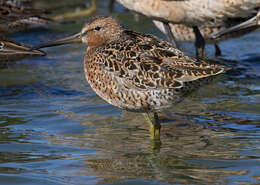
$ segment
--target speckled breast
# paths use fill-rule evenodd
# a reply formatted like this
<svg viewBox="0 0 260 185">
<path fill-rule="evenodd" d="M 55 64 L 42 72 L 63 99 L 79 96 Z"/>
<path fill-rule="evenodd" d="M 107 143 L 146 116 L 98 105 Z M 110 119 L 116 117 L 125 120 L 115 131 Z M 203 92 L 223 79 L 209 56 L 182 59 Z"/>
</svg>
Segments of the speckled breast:
<svg viewBox="0 0 260 185">
<path fill-rule="evenodd" d="M 84 64 L 85 76 L 92 89 L 102 98 L 109 103 L 117 107 L 125 109 L 131 111 L 142 112 L 153 111 L 169 107 L 174 103 L 176 103 L 182 100 L 182 96 L 184 92 L 184 89 L 187 89 L 187 86 L 180 89 L 169 89 L 155 90 L 145 91 L 128 88 L 122 84 L 124 84 L 123 80 L 117 77 L 112 75 L 112 73 L 102 71 L 102 69 L 98 64 L 94 62 L 89 60 L 86 55 Z"/>
</svg>

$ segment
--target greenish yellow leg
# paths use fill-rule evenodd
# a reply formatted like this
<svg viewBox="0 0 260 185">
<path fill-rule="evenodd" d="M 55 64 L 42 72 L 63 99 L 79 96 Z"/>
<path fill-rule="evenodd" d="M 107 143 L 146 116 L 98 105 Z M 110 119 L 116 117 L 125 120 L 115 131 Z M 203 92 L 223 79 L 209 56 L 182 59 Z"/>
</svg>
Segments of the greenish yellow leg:
<svg viewBox="0 0 260 185">
<path fill-rule="evenodd" d="M 155 140 L 156 138 L 157 140 L 160 139 L 160 130 L 161 126 L 159 121 L 158 114 L 156 113 L 147 113 L 146 114 L 145 116 L 150 125 L 150 135 L 151 139 Z M 152 116 L 151 114 L 152 114 L 154 115 Z"/>
<path fill-rule="evenodd" d="M 160 152 L 161 144 L 162 144 L 160 140 L 160 130 L 161 126 L 158 118 L 158 114 L 156 113 L 146 113 L 145 116 L 150 125 L 150 133 L 151 143 L 150 152 L 152 153 L 156 153 Z"/>
</svg>

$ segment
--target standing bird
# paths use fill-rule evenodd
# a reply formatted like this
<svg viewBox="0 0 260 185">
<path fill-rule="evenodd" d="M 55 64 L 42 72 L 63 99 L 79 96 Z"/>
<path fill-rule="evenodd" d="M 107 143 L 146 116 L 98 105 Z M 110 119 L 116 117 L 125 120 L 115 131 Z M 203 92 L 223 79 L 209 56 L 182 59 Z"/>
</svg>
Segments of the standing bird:
<svg viewBox="0 0 260 185">
<path fill-rule="evenodd" d="M 81 42 L 88 45 L 84 60 L 84 66 L 85 76 L 92 89 L 102 98 L 109 103 L 113 105 L 126 110 L 145 113 L 150 118 L 151 126 L 151 133 L 153 138 L 158 138 L 160 134 L 160 124 L 157 113 L 161 109 L 167 108 L 173 104 L 180 102 L 185 96 L 213 77 L 226 71 L 226 67 L 221 65 L 213 64 L 187 56 L 182 52 L 174 47 L 169 43 L 162 40 L 152 35 L 142 34 L 132 31 L 124 29 L 117 20 L 111 17 L 106 17 L 101 16 L 94 17 L 87 21 L 81 32 L 73 36 L 37 46 L 31 49 L 36 49 L 76 42 Z"/>
<path fill-rule="evenodd" d="M 140 1 L 136 0 L 116 0 L 120 3 L 127 8 L 147 16 L 164 23 L 164 29 L 170 39 L 174 42 L 175 35 L 173 35 L 169 23 L 176 24 L 183 24 L 192 28 L 195 35 L 195 40 L 196 54 L 199 59 L 204 56 L 205 41 L 198 27 L 205 26 L 220 27 L 229 23 L 234 20 L 243 19 L 254 16 L 256 12 L 255 9 L 260 7 L 260 0 L 144 0 Z"/>
</svg>

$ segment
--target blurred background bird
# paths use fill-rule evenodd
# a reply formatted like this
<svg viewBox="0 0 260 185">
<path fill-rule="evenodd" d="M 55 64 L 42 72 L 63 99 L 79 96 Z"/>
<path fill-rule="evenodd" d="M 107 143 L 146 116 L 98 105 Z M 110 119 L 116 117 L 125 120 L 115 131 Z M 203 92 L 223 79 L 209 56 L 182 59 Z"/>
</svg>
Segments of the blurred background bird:
<svg viewBox="0 0 260 185">
<path fill-rule="evenodd" d="M 11 40 L 3 37 L 0 37 L 0 62 L 6 62 L 18 60 L 31 56 L 44 56 L 45 54 L 45 53 L 39 50 L 31 50 L 31 47 L 17 42 Z"/>
<path fill-rule="evenodd" d="M 260 27 L 260 9 L 256 16 L 253 17 L 248 20 L 245 21 L 241 23 L 234 26 L 228 28 L 217 33 L 212 36 L 212 38 L 216 39 L 224 36 L 225 35 L 239 33 L 244 31 L 245 32 L 250 29 L 256 29 Z"/>
<path fill-rule="evenodd" d="M 215 54 L 219 55 L 220 51 L 216 43 L 222 39 L 214 40 L 211 35 L 232 26 L 240 23 L 251 17 L 255 16 L 260 6 L 260 0 L 232 0 L 234 1 L 222 0 L 217 1 L 215 0 L 144 0 L 140 1 L 132 0 L 116 0 L 127 8 L 134 11 L 150 17 L 156 21 L 155 24 L 160 30 L 164 32 L 172 43 L 176 45 L 176 41 L 195 41 L 196 54 L 198 58 L 205 56 L 204 47 L 205 49 L 205 42 L 214 42 L 217 50 Z M 227 35 L 226 38 L 228 37 L 239 36 L 255 29 L 254 26 L 239 33 Z M 184 24 L 182 25 L 175 25 L 177 24 Z"/>
<path fill-rule="evenodd" d="M 28 5 L 29 1 L 6 1 L 0 0 L 0 33 L 8 33 L 20 31 L 24 30 L 31 26 L 36 26 L 49 24 L 53 22 L 51 19 L 47 18 L 46 14 L 47 15 L 48 11 L 44 10 L 38 9 L 29 8 Z"/>
<path fill-rule="evenodd" d="M 29 46 L 11 40 L 6 38 L 3 34 L 9 34 L 14 32 L 23 31 L 28 28 L 32 26 L 37 26 L 49 24 L 53 22 L 52 20 L 46 17 L 47 11 L 38 9 L 28 8 L 32 2 L 31 0 L 11 0 L 3 1 L 5 0 L 0 0 L 0 63 L 7 62 L 18 60 L 31 56 L 42 56 L 46 54 L 42 51 L 36 50 L 31 50 Z"/>
</svg>

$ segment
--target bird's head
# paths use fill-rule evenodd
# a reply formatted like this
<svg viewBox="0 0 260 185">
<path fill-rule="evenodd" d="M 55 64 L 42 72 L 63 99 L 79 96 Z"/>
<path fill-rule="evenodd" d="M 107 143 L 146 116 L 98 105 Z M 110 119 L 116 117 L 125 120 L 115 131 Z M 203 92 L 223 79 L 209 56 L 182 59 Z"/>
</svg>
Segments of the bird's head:
<svg viewBox="0 0 260 185">
<path fill-rule="evenodd" d="M 89 48 L 93 48 L 110 42 L 115 40 L 119 38 L 123 31 L 123 29 L 120 24 L 115 18 L 109 17 L 97 16 L 99 17 L 93 17 L 87 21 L 87 22 L 83 28 L 82 28 L 81 32 L 76 34 L 69 37 L 46 43 L 33 47 L 33 49 L 37 49 L 47 47 L 62 45 L 72 43 L 82 43 L 87 44 Z"/>
</svg>

